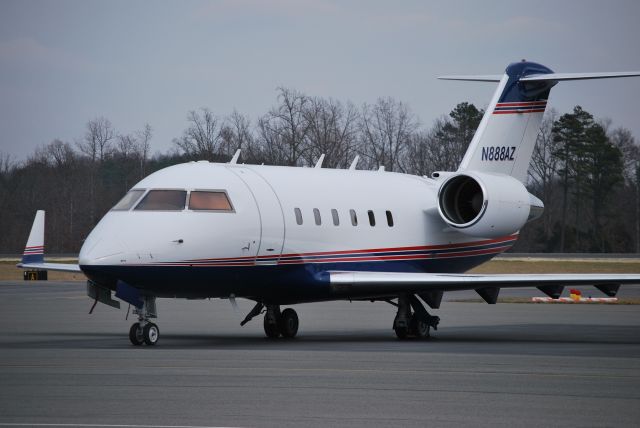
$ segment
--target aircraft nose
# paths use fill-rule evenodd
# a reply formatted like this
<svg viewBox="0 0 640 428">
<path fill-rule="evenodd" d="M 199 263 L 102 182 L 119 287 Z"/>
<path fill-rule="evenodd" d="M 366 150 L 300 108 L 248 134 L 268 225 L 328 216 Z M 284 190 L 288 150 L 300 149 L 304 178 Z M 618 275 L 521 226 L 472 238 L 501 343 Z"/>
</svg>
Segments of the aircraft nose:
<svg viewBox="0 0 640 428">
<path fill-rule="evenodd" d="M 125 247 L 120 240 L 117 228 L 110 227 L 110 222 L 107 215 L 91 232 L 86 239 L 80 250 L 79 259 L 80 266 L 95 265 L 109 265 L 120 260 L 120 256 L 124 253 Z"/>
</svg>

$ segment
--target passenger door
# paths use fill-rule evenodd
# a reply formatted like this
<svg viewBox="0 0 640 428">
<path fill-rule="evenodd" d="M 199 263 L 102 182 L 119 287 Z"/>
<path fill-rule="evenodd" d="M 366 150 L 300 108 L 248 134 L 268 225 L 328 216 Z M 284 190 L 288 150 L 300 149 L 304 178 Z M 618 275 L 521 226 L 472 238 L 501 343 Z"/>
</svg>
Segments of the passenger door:
<svg viewBox="0 0 640 428">
<path fill-rule="evenodd" d="M 285 231 L 283 211 L 277 196 L 270 184 L 258 173 L 248 168 L 239 166 L 237 167 L 229 167 L 229 170 L 235 173 L 247 186 L 252 194 L 258 209 L 260 216 L 260 237 L 256 265 L 276 265 L 279 259 L 283 249 Z"/>
</svg>

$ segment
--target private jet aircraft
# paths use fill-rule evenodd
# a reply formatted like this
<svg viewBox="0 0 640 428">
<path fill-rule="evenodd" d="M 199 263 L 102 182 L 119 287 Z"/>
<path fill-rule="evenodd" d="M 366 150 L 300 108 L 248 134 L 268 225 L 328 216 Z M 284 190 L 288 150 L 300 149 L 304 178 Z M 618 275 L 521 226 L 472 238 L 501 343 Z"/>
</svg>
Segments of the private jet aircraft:
<svg viewBox="0 0 640 428">
<path fill-rule="evenodd" d="M 398 306 L 393 327 L 398 338 L 427 338 L 440 321 L 423 306 L 438 309 L 445 291 L 474 289 L 488 304 L 496 303 L 500 288 L 535 286 L 552 298 L 560 295 L 564 286 L 592 285 L 612 297 L 621 284 L 640 284 L 640 274 L 488 275 L 463 274 L 515 245 L 520 228 L 543 213 L 544 204 L 524 188 L 528 168 L 551 88 L 560 81 L 636 76 L 640 73 L 555 73 L 545 66 L 525 61 L 510 64 L 502 76 L 448 76 L 443 79 L 496 82 L 498 86 L 457 172 L 434 172 L 431 177 L 356 169 L 357 157 L 347 170 L 322 168 L 322 159 L 312 168 L 251 165 L 238 164 L 239 151 L 229 163 L 191 162 L 164 168 L 141 180 L 105 215 L 85 240 L 80 252 L 78 265 L 48 263 L 44 261 L 44 211 L 38 211 L 19 268 L 82 272 L 88 277 L 87 292 L 95 301 L 119 308 L 114 296 L 133 306 L 138 318 L 129 331 L 133 345 L 155 345 L 160 331 L 152 319 L 156 318 L 156 298 L 245 298 L 257 302 L 241 324 L 264 312 L 264 331 L 269 338 L 293 338 L 298 332 L 298 316 L 292 308 L 281 310 L 283 305 L 344 299 L 382 301 Z"/>
</svg>

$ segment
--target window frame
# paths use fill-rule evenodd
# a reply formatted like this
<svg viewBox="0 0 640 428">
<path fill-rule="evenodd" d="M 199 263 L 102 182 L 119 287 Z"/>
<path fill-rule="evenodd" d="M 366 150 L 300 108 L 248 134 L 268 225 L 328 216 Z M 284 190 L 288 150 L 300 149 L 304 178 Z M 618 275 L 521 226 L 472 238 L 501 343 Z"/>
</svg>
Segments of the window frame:
<svg viewBox="0 0 640 428">
<path fill-rule="evenodd" d="M 141 200 L 146 194 L 149 189 L 141 188 L 143 189 L 137 188 L 132 188 L 121 198 L 120 199 L 109 211 L 123 212 L 127 212 L 133 210 Z M 122 209 L 116 209 L 115 206 L 116 206 L 130 193 L 135 191 L 141 191 L 142 193 L 133 202 L 129 207 L 130 208 Z"/>
<path fill-rule="evenodd" d="M 339 226 L 340 224 L 339 214 L 337 210 L 337 209 L 333 208 L 335 209 L 331 209 L 331 213 L 334 227 L 335 226 Z"/>
<path fill-rule="evenodd" d="M 301 226 L 304 222 L 302 211 L 299 207 L 294 207 L 294 215 L 296 220 L 296 224 Z"/>
<path fill-rule="evenodd" d="M 392 212 L 390 210 L 386 210 L 386 214 L 387 222 L 388 227 L 394 227 L 395 224 Z"/>
<path fill-rule="evenodd" d="M 186 210 L 190 212 L 212 213 L 236 213 L 234 205 L 226 189 L 203 189 L 198 188 L 186 191 L 188 192 L 186 204 Z M 230 210 L 224 209 L 191 209 L 189 205 L 192 192 L 199 192 L 220 193 L 224 194 L 231 208 Z"/>
<path fill-rule="evenodd" d="M 321 226 L 322 222 L 320 210 L 317 208 L 313 208 L 313 212 L 315 224 L 317 226 Z"/>
<path fill-rule="evenodd" d="M 355 210 L 356 209 L 350 209 L 349 212 L 352 226 L 356 227 L 358 226 L 358 222 L 357 213 Z"/>
<path fill-rule="evenodd" d="M 371 227 L 375 227 L 376 225 L 376 223 L 375 214 L 373 210 L 367 210 L 367 214 L 369 221 L 369 223 Z"/>
<path fill-rule="evenodd" d="M 144 194 L 138 201 L 132 209 L 132 211 L 145 212 L 183 212 L 187 210 L 189 194 L 189 190 L 182 188 L 149 188 Z M 182 209 L 168 210 L 166 209 L 160 210 L 138 209 L 138 207 L 144 200 L 148 195 L 151 191 L 178 191 L 185 192 L 185 198 L 184 205 Z"/>
</svg>

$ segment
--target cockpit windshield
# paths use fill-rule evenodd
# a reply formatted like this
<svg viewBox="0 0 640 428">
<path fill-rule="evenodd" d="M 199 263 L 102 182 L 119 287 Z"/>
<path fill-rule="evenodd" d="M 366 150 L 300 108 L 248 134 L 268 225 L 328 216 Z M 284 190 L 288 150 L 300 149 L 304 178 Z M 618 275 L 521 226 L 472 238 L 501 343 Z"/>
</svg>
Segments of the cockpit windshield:
<svg viewBox="0 0 640 428">
<path fill-rule="evenodd" d="M 150 190 L 142 200 L 136 207 L 135 210 L 171 211 L 179 211 L 185 209 L 185 204 L 187 192 L 184 190 Z"/>
<path fill-rule="evenodd" d="M 126 194 L 112 209 L 114 211 L 124 211 L 128 210 L 137 202 L 140 197 L 145 191 L 141 189 L 133 189 Z"/>
</svg>

